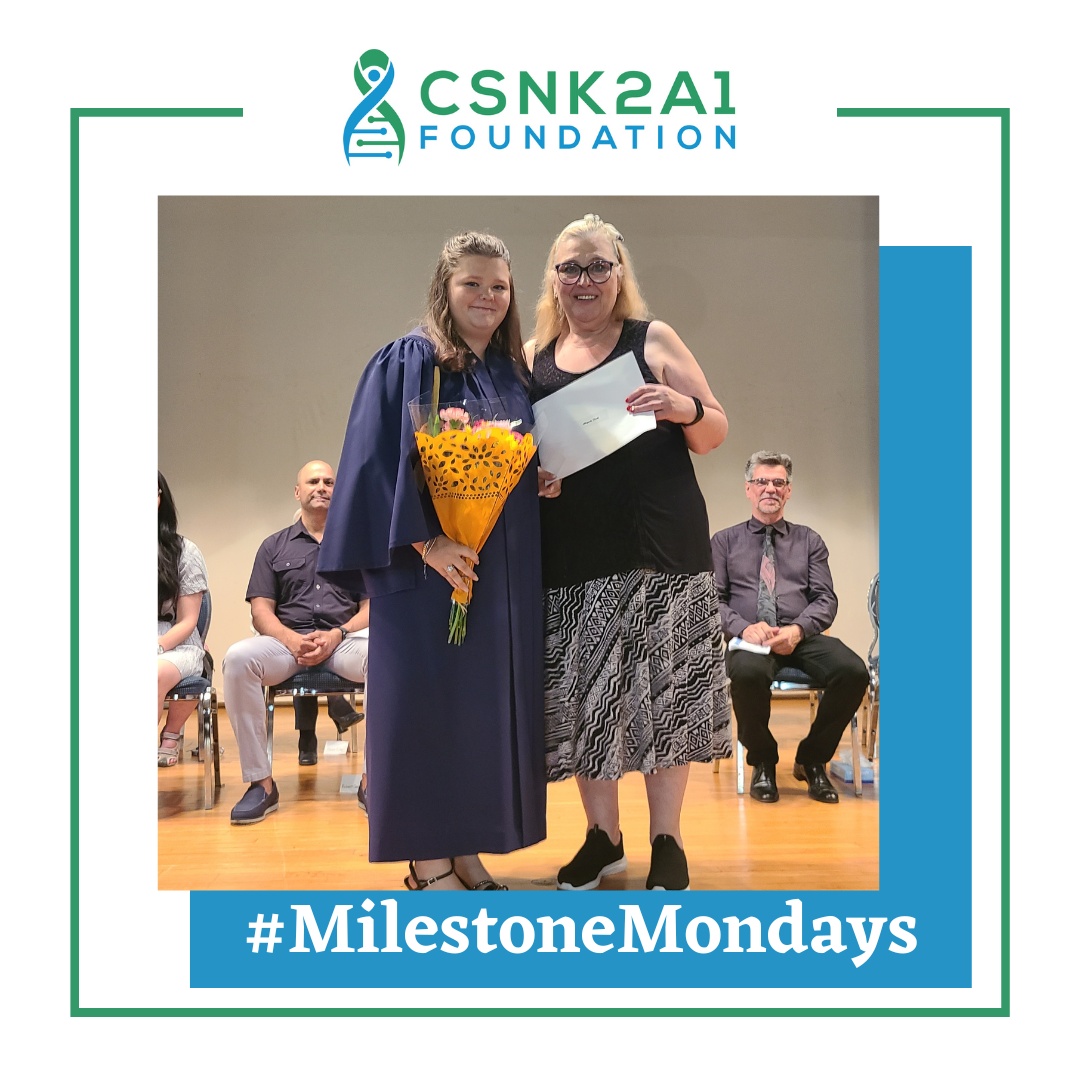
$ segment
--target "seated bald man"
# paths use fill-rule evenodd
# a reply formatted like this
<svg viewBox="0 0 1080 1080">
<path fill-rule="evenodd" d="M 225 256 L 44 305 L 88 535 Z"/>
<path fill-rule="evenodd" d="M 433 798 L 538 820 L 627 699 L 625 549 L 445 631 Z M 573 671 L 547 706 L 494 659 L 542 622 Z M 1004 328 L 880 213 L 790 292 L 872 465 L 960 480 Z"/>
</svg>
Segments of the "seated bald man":
<svg viewBox="0 0 1080 1080">
<path fill-rule="evenodd" d="M 230 813 L 232 825 L 256 824 L 278 808 L 278 791 L 266 752 L 264 687 L 277 684 L 319 664 L 351 681 L 364 682 L 367 668 L 367 638 L 357 633 L 368 626 L 368 603 L 317 574 L 318 553 L 334 486 L 334 469 L 323 461 L 311 461 L 300 470 L 294 492 L 301 509 L 299 520 L 265 540 L 257 552 L 247 592 L 256 635 L 231 645 L 223 661 L 225 707 L 238 744 L 243 778 L 251 786 Z M 315 742 L 313 725 L 307 747 L 301 731 L 301 763 L 315 763 Z"/>
</svg>

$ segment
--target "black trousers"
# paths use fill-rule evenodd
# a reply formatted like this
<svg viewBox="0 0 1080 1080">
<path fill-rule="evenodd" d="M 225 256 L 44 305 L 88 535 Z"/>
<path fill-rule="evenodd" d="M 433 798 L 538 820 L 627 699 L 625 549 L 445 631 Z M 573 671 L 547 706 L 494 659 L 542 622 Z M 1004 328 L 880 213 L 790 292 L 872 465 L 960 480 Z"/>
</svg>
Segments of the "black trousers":
<svg viewBox="0 0 1080 1080">
<path fill-rule="evenodd" d="M 820 699 L 816 717 L 807 735 L 799 745 L 795 761 L 800 764 L 824 764 L 830 760 L 861 702 L 869 680 L 865 662 L 837 638 L 818 634 L 804 640 L 788 655 L 762 655 L 742 650 L 729 650 L 727 654 L 728 669 L 731 680 L 731 698 L 737 721 L 739 741 L 746 747 L 749 765 L 778 763 L 778 746 L 769 729 L 771 709 L 771 685 L 779 669 L 786 666 L 796 667 L 810 675 L 815 685 L 826 688 Z"/>
<path fill-rule="evenodd" d="M 318 696 L 298 695 L 293 697 L 294 722 L 296 731 L 314 731 L 316 727 L 318 711 Z M 349 719 L 353 714 L 353 709 L 345 695 L 328 695 L 327 700 L 329 716 L 342 720 Z"/>
</svg>

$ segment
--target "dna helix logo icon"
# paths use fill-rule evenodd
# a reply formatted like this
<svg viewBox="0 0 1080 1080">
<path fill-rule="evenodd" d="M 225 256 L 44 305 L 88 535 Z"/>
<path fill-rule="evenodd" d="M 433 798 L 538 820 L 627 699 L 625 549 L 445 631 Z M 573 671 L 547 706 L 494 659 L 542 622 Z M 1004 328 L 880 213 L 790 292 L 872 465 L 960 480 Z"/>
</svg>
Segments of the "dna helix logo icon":
<svg viewBox="0 0 1080 1080">
<path fill-rule="evenodd" d="M 346 158 L 350 166 L 352 158 L 393 158 L 393 149 L 369 150 L 368 147 L 396 147 L 399 166 L 404 153 L 405 137 L 404 129 L 399 117 L 390 104 L 384 100 L 394 81 L 394 67 L 385 53 L 377 49 L 371 49 L 363 53 L 354 68 L 354 81 L 364 97 L 350 115 L 344 127 L 343 144 Z M 374 139 L 361 136 L 387 136 L 392 132 L 397 137 L 390 139 Z M 383 124 L 379 127 L 362 127 L 366 124 Z"/>
</svg>

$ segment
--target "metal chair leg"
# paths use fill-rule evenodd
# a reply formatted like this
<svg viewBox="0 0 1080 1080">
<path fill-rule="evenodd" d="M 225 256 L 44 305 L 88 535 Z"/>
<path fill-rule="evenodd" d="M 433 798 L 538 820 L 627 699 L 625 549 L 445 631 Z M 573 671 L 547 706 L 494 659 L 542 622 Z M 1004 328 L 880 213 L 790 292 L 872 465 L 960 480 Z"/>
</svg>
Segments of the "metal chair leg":
<svg viewBox="0 0 1080 1080">
<path fill-rule="evenodd" d="M 861 754 L 861 744 L 859 732 L 859 715 L 857 711 L 853 716 L 850 729 L 851 733 L 852 764 L 855 793 L 856 797 L 862 797 Z"/>
<path fill-rule="evenodd" d="M 352 725 L 349 729 L 349 754 L 354 756 L 360 753 L 359 736 L 359 722 Z M 350 705 L 354 712 L 356 711 L 356 694 L 349 694 Z"/>
<path fill-rule="evenodd" d="M 218 706 L 215 687 L 211 687 L 211 730 L 213 750 L 213 761 L 215 790 L 221 789 L 220 760 L 220 743 L 218 719 Z"/>
<path fill-rule="evenodd" d="M 873 762 L 877 748 L 878 719 L 879 709 L 879 703 L 876 696 L 869 705 L 868 734 L 868 759 Z"/>
<path fill-rule="evenodd" d="M 350 741 L 349 754 L 356 755 L 363 753 L 359 740 L 359 721 L 349 729 L 350 736 L 349 741 Z M 349 696 L 351 706 L 354 711 L 357 711 L 356 702 L 357 694 L 352 692 Z M 364 700 L 362 697 L 360 711 L 362 716 L 364 716 L 366 726 L 366 716 L 364 712 Z"/>
<path fill-rule="evenodd" d="M 198 705 L 200 758 L 203 762 L 203 785 L 204 809 L 208 810 L 213 808 L 213 777 L 212 716 L 213 708 L 211 699 L 213 690 L 210 686 L 201 694 Z"/>
<path fill-rule="evenodd" d="M 736 749 L 735 753 L 736 759 L 736 767 L 737 793 L 741 796 L 744 792 L 744 748 L 740 741 L 736 740 Z"/>
<path fill-rule="evenodd" d="M 274 697 L 269 688 L 265 689 L 267 738 L 266 751 L 268 762 L 272 771 L 273 751 L 273 730 L 275 703 Z"/>
</svg>

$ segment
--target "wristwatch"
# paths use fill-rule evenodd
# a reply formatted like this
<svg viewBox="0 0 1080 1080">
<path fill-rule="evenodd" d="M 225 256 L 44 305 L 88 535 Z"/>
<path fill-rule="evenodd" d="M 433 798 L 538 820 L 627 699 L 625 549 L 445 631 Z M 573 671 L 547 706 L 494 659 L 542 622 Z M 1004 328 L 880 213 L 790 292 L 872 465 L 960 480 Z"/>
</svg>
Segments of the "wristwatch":
<svg viewBox="0 0 1080 1080">
<path fill-rule="evenodd" d="M 339 629 L 342 635 L 342 643 L 344 640 L 348 636 L 349 632 L 343 624 L 336 629 Z"/>
</svg>

